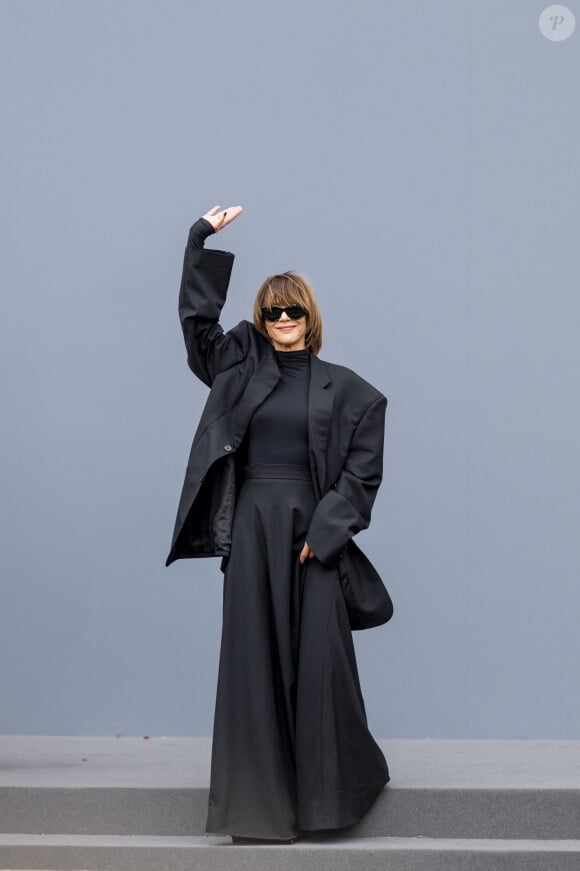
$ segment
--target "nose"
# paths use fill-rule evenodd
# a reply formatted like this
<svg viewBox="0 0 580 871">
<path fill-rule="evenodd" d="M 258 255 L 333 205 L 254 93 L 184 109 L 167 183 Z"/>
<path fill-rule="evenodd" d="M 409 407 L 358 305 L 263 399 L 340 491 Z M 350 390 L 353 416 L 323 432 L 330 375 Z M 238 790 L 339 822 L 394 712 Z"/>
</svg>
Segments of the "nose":
<svg viewBox="0 0 580 871">
<path fill-rule="evenodd" d="M 280 321 L 289 321 L 291 320 L 288 315 L 287 312 L 283 311 L 280 318 Z"/>
</svg>

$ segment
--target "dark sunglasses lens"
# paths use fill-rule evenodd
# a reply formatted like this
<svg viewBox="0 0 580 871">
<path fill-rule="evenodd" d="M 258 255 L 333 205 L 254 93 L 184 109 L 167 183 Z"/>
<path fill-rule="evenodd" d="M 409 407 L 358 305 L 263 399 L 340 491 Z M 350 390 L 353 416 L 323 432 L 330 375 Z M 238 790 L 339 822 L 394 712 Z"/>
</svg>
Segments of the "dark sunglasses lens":
<svg viewBox="0 0 580 871">
<path fill-rule="evenodd" d="M 305 311 L 298 305 L 292 305 L 287 307 L 286 311 L 289 318 L 294 319 L 299 319 L 305 315 Z"/>
<path fill-rule="evenodd" d="M 306 313 L 304 309 L 298 305 L 292 305 L 287 307 L 272 306 L 271 308 L 264 307 L 261 309 L 264 319 L 268 321 L 277 321 L 281 316 L 283 311 L 285 311 L 290 319 L 298 319 L 304 316 Z"/>
</svg>

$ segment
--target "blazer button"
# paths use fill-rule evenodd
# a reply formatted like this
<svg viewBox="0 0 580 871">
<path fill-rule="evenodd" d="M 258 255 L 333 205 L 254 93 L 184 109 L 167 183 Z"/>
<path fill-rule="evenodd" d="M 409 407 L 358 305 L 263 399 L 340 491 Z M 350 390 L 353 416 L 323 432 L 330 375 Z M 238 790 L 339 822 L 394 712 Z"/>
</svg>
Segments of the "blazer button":
<svg viewBox="0 0 580 871">
<path fill-rule="evenodd" d="M 205 476 L 206 475 L 202 474 L 199 479 L 200 482 L 204 482 L 203 481 L 205 477 Z"/>
<path fill-rule="evenodd" d="M 225 446 L 224 444 L 224 450 L 229 452 L 230 451 L 232 450 L 232 446 L 230 444 L 226 444 Z"/>
</svg>

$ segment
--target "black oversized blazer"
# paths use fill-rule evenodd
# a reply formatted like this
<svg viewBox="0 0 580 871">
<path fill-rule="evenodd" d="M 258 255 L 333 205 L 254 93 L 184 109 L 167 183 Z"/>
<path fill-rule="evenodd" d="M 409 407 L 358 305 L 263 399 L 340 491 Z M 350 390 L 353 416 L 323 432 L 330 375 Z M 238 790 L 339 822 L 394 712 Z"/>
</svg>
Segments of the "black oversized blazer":
<svg viewBox="0 0 580 871">
<path fill-rule="evenodd" d="M 221 567 L 223 571 L 230 553 L 233 515 L 236 502 L 236 465 L 234 456 L 256 408 L 273 389 L 281 376 L 272 344 L 246 319 L 225 333 L 218 320 L 225 301 L 235 255 L 214 249 L 196 249 L 186 246 L 179 298 L 179 314 L 186 345 L 189 368 L 211 389 L 193 439 L 166 566 L 181 558 L 222 556 Z M 330 568 L 337 566 L 347 575 L 357 573 L 357 580 L 381 582 L 375 568 L 351 538 L 370 523 L 372 505 L 382 479 L 384 428 L 387 399 L 381 392 L 347 367 L 324 361 L 312 353 L 308 399 L 309 460 L 317 504 L 305 538 L 317 559 Z"/>
</svg>

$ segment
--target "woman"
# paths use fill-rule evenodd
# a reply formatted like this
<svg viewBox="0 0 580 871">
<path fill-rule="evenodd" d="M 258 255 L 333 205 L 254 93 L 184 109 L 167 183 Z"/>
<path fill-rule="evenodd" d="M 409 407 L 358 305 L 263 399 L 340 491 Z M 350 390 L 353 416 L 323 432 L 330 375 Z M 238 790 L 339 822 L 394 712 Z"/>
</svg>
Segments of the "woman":
<svg viewBox="0 0 580 871">
<path fill-rule="evenodd" d="M 243 321 L 225 333 L 219 322 L 233 263 L 232 253 L 204 248 L 204 238 L 220 231 L 243 212 L 239 205 L 222 211 L 216 205 L 192 226 L 186 248 L 178 307 L 191 370 L 211 389 L 192 446 L 167 565 L 179 558 L 221 555 L 224 575 L 222 635 L 214 722 L 207 832 L 230 834 L 235 842 L 292 842 L 300 832 L 343 828 L 359 821 L 390 779 L 385 757 L 368 729 L 351 632 L 352 622 L 340 582 L 356 562 L 368 573 L 376 571 L 351 538 L 370 523 L 370 512 L 381 478 L 386 396 L 348 368 L 319 360 L 323 324 L 313 291 L 304 279 L 292 271 L 266 279 L 257 293 L 252 322 Z"/>
</svg>

